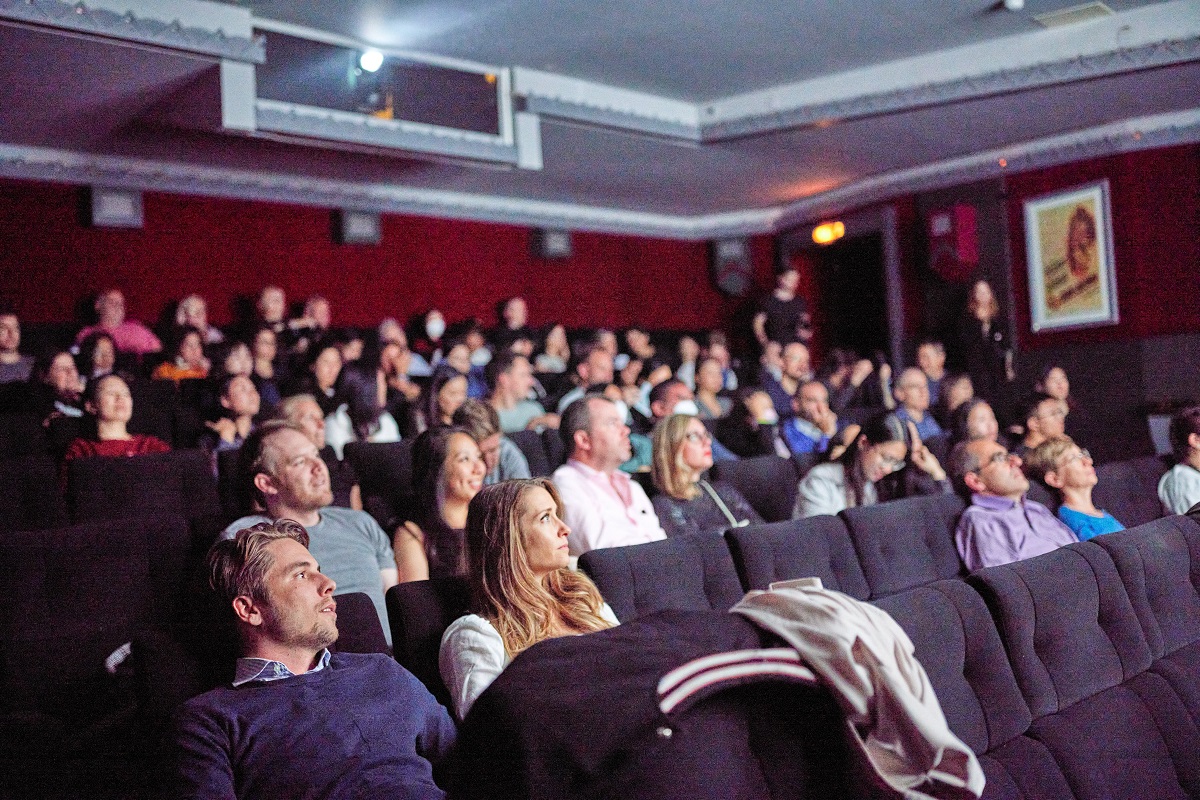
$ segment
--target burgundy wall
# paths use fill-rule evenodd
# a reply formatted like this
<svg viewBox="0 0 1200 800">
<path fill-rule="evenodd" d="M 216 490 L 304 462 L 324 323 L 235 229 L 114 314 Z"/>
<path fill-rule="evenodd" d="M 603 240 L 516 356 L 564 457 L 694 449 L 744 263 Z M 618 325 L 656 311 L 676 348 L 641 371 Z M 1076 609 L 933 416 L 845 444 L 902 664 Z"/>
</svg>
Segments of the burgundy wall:
<svg viewBox="0 0 1200 800">
<path fill-rule="evenodd" d="M 725 325 L 737 311 L 738 303 L 720 295 L 709 280 L 707 244 L 575 232 L 573 259 L 547 262 L 531 257 L 527 227 L 384 214 L 380 246 L 339 246 L 331 240 L 331 215 L 327 210 L 290 205 L 148 193 L 144 196 L 145 226 L 140 230 L 91 229 L 79 224 L 79 189 L 61 185 L 0 181 L 0 292 L 28 322 L 69 321 L 79 300 L 110 284 L 126 291 L 129 316 L 154 322 L 166 304 L 195 291 L 209 299 L 210 317 L 217 324 L 230 323 L 234 300 L 272 282 L 283 286 L 291 301 L 322 292 L 334 302 L 335 324 L 373 325 L 386 316 L 404 318 L 436 305 L 452 320 L 476 315 L 490 325 L 496 302 L 518 292 L 529 299 L 532 324 L 560 321 L 570 326 L 625 325 L 637 320 L 651 328 L 695 329 Z M 772 238 L 757 237 L 751 241 L 755 270 L 763 290 L 771 286 Z"/>
<path fill-rule="evenodd" d="M 1007 181 L 1009 226 L 1013 264 L 1013 281 L 1017 327 L 1023 349 L 1123 340 L 1200 331 L 1200 146 L 1188 145 L 1104 158 L 1011 176 Z M 1023 215 L 1023 200 L 1107 178 L 1110 183 L 1119 319 L 1118 325 L 1059 332 L 1031 333 Z"/>
</svg>

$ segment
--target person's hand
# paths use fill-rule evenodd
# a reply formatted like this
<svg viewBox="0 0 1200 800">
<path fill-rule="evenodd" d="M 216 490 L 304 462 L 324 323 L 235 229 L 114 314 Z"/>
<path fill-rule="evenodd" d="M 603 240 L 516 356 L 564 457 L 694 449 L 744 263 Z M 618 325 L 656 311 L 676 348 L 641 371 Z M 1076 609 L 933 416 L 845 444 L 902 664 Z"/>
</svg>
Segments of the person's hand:
<svg viewBox="0 0 1200 800">
<path fill-rule="evenodd" d="M 527 425 L 527 430 L 535 430 L 541 428 L 547 428 L 557 430 L 560 425 L 560 416 L 555 413 L 547 413 L 533 418 Z"/>
<path fill-rule="evenodd" d="M 837 430 L 837 417 L 835 412 L 827 406 L 814 422 L 826 436 L 833 436 Z"/>
<path fill-rule="evenodd" d="M 892 375 L 892 369 L 889 363 L 885 361 L 881 363 L 878 370 L 881 383 L 884 387 L 889 386 Z"/>
<path fill-rule="evenodd" d="M 867 377 L 874 371 L 874 367 L 872 363 L 869 359 L 861 359 L 855 363 L 851 371 L 850 380 L 851 384 L 856 387 L 860 386 Z"/>
<path fill-rule="evenodd" d="M 910 420 L 907 424 L 912 442 L 910 456 L 910 461 L 919 469 L 927 474 L 933 479 L 939 481 L 946 478 L 946 474 L 936 457 L 926 448 L 920 438 L 914 423 Z"/>
<path fill-rule="evenodd" d="M 214 422 L 210 421 L 205 423 L 206 427 L 213 431 L 223 440 L 231 443 L 235 441 L 237 433 L 236 423 L 232 420 L 227 418 L 222 418 Z"/>
</svg>

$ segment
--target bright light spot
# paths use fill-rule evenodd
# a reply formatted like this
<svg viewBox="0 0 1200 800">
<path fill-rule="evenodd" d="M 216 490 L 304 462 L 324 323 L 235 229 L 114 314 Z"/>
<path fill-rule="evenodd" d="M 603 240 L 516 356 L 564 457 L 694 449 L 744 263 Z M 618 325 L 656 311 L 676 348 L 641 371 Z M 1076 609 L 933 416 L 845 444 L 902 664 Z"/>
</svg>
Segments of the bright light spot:
<svg viewBox="0 0 1200 800">
<path fill-rule="evenodd" d="M 820 224 L 813 229 L 812 238 L 815 243 L 824 245 L 829 244 L 844 236 L 845 232 L 844 222 L 837 221 Z"/>
<path fill-rule="evenodd" d="M 363 52 L 359 61 L 361 68 L 366 71 L 373 73 L 379 70 L 382 65 L 384 58 L 383 54 L 377 50 L 371 49 Z"/>
</svg>

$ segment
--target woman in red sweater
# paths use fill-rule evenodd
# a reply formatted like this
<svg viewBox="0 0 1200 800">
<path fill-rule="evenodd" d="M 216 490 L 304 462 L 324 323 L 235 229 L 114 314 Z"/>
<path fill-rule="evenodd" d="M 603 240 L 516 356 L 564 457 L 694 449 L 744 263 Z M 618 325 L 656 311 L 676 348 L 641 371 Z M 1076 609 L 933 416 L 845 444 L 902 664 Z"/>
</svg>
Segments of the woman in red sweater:
<svg viewBox="0 0 1200 800">
<path fill-rule="evenodd" d="M 99 456 L 129 456 L 168 452 L 171 448 L 167 443 L 152 435 L 130 434 L 126 428 L 132 414 L 132 396 L 128 385 L 124 379 L 116 374 L 108 374 L 89 382 L 85 392 L 85 409 L 96 421 L 96 435 L 94 439 L 77 438 L 70 443 L 63 460 Z"/>
</svg>

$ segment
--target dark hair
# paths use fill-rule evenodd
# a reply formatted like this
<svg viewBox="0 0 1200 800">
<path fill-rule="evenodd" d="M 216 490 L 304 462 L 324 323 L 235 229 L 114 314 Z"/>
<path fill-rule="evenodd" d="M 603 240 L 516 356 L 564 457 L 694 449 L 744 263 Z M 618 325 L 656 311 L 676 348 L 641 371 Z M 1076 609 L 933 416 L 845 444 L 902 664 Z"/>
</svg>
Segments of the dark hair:
<svg viewBox="0 0 1200 800">
<path fill-rule="evenodd" d="M 95 405 L 100 385 L 106 380 L 112 378 L 119 378 L 125 383 L 127 387 L 130 387 L 133 381 L 133 377 L 123 372 L 111 372 L 91 379 L 87 381 L 82 397 L 83 403 Z M 89 411 L 88 413 L 95 417 L 95 414 Z"/>
<path fill-rule="evenodd" d="M 485 379 L 489 391 L 494 392 L 500 375 L 510 371 L 517 359 L 526 359 L 524 355 L 505 348 L 496 352 L 484 369 Z"/>
<path fill-rule="evenodd" d="M 675 377 L 671 377 L 655 385 L 651 390 L 648 397 L 648 404 L 651 408 L 657 403 L 665 399 L 668 392 L 677 385 L 686 387 L 683 381 Z"/>
<path fill-rule="evenodd" d="M 982 466 L 974 453 L 969 450 L 969 442 L 964 440 L 958 442 L 953 448 L 948 458 L 947 469 L 949 475 L 957 492 L 965 497 L 969 497 L 971 493 L 965 482 L 965 477 L 968 473 L 977 472 Z"/>
<path fill-rule="evenodd" d="M 444 499 L 443 473 L 450 440 L 456 435 L 464 435 L 474 441 L 469 431 L 455 426 L 439 426 L 425 431 L 416 438 L 413 445 L 413 483 L 415 495 L 415 520 L 424 531 L 424 550 L 430 565 L 441 562 L 437 551 L 438 539 L 435 530 L 448 528 L 442 514 Z M 453 574 L 460 574 L 465 571 L 465 553 L 460 549 L 458 563 L 450 566 Z"/>
<path fill-rule="evenodd" d="M 981 397 L 976 396 L 960 405 L 950 416 L 951 441 L 955 443 L 969 441 L 968 419 L 973 409 L 982 404 L 991 405 Z"/>
<path fill-rule="evenodd" d="M 1019 419 L 1021 423 L 1027 425 L 1029 419 L 1037 417 L 1041 404 L 1047 401 L 1057 401 L 1049 395 L 1042 392 L 1034 392 L 1024 397 L 1018 409 L 1019 413 Z"/>
<path fill-rule="evenodd" d="M 860 452 L 865 448 L 891 442 L 903 442 L 906 449 L 906 457 L 911 448 L 911 439 L 908 427 L 895 413 L 890 412 L 874 415 L 861 424 L 859 433 L 837 460 L 844 466 L 847 491 L 849 495 L 850 505 L 858 505 L 862 503 L 865 480 L 857 463 Z"/>
<path fill-rule="evenodd" d="M 283 539 L 291 539 L 308 548 L 309 537 L 305 528 L 294 520 L 282 518 L 271 522 L 262 522 L 238 531 L 233 538 L 220 540 L 211 547 L 206 559 L 210 586 L 229 606 L 238 596 L 246 596 L 257 602 L 265 602 L 267 598 L 265 577 L 273 562 L 265 548 L 272 542 Z"/>
<path fill-rule="evenodd" d="M 100 341 L 104 339 L 108 340 L 112 346 L 115 356 L 117 352 L 115 340 L 112 335 L 102 330 L 92 332 L 80 342 L 77 360 L 77 367 L 82 375 L 90 377 L 93 371 L 93 361 L 94 355 Z"/>
<path fill-rule="evenodd" d="M 180 348 L 187 337 L 192 334 L 196 335 L 203 351 L 206 344 L 204 333 L 198 327 L 187 325 L 175 326 L 172 331 L 171 346 L 170 352 L 172 356 L 178 356 Z"/>
<path fill-rule="evenodd" d="M 427 427 L 431 429 L 442 426 L 441 413 L 438 404 L 438 396 L 446 383 L 459 377 L 466 379 L 466 375 L 443 361 L 438 364 L 431 375 L 421 406 L 425 419 Z"/>
<path fill-rule="evenodd" d="M 266 508 L 266 498 L 255 484 L 254 478 L 260 473 L 271 474 L 271 466 L 265 462 L 265 445 L 268 438 L 283 430 L 292 430 L 304 436 L 304 432 L 299 426 L 286 420 L 270 420 L 260 425 L 248 435 L 239 450 L 237 474 L 238 480 L 239 505 L 244 509 L 249 508 L 251 499 L 262 508 Z"/>
<path fill-rule="evenodd" d="M 364 441 L 379 430 L 379 421 L 384 409 L 379 404 L 377 379 L 376 372 L 353 367 L 344 368 L 339 378 L 340 392 L 346 398 L 350 420 L 357 438 Z"/>
<path fill-rule="evenodd" d="M 1190 447 L 1188 441 L 1190 434 L 1195 433 L 1200 434 L 1200 407 L 1195 405 L 1180 410 L 1172 418 L 1169 429 L 1169 435 L 1175 457 L 1180 462 L 1185 461 Z"/>
</svg>

